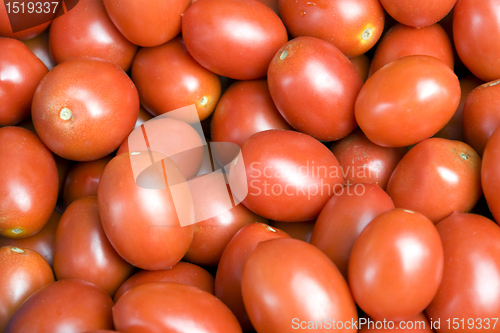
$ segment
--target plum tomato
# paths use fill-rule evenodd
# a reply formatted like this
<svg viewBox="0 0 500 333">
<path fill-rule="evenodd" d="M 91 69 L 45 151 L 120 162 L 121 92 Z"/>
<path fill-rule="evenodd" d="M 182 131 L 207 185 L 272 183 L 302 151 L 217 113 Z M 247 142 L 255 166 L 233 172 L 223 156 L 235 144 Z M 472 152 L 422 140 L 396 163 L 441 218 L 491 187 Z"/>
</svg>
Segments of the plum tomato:
<svg viewBox="0 0 500 333">
<path fill-rule="evenodd" d="M 347 280 L 347 273 L 348 263 L 352 248 L 357 238 L 368 224 L 376 217 L 384 212 L 395 208 L 394 204 L 388 194 L 381 189 L 377 184 L 360 184 L 358 185 L 348 185 L 339 193 L 335 195 L 330 199 L 322 210 L 317 220 L 312 233 L 310 243 L 318 248 L 330 258 Z"/>
<path fill-rule="evenodd" d="M 263 131 L 271 129 L 281 129 L 288 130 L 293 129 L 283 118 L 277 109 L 271 97 L 266 80 L 253 80 L 251 81 L 238 81 L 232 84 L 223 94 L 213 114 L 211 126 L 211 132 L 212 140 L 216 142 L 231 142 L 236 144 L 241 147 L 248 138 L 254 134 Z"/>
<path fill-rule="evenodd" d="M 105 291 L 89 282 L 72 279 L 68 279 L 55 282 L 37 291 L 23 303 L 8 324 L 5 333 L 20 333 L 27 332 L 50 333 L 58 332 L 73 333 L 78 333 L 91 330 L 106 329 L 113 329 L 113 322 L 111 310 L 113 306 L 113 301 Z"/>
<path fill-rule="evenodd" d="M 0 97 L 2 101 L 0 108 L 0 126 L 15 125 L 30 115 L 33 96 L 38 85 L 48 70 L 41 60 L 36 57 L 23 43 L 15 39 L 0 37 L 0 68 Z"/>
<path fill-rule="evenodd" d="M 121 67 L 124 71 L 128 71 L 137 50 L 137 46 L 128 41 L 116 28 L 108 16 L 104 6 L 102 0 L 78 0 L 78 5 L 73 9 L 67 13 L 55 19 L 52 23 L 50 27 L 49 39 L 50 51 L 54 60 L 59 63 L 69 59 L 73 59 L 81 57 L 91 57 L 106 60 L 112 62 Z"/>
<path fill-rule="evenodd" d="M 354 103 L 363 83 L 356 69 L 349 60 L 338 48 L 323 40 L 312 37 L 299 37 L 290 41 L 282 47 L 271 61 L 268 71 L 268 85 L 273 100 L 278 110 L 289 124 L 297 130 L 313 136 L 319 140 L 328 141 L 338 140 L 346 136 L 357 127 L 354 115 Z"/>
<path fill-rule="evenodd" d="M 355 57 L 363 54 L 373 47 L 380 37 L 384 27 L 384 11 L 378 0 L 329 0 L 297 1 L 279 0 L 279 9 L 280 15 L 288 30 L 294 37 L 309 36 L 322 39 L 334 45 L 348 57 Z"/>
<path fill-rule="evenodd" d="M 290 222 L 306 221 L 316 218 L 323 207 L 336 190 L 341 189 L 343 185 L 343 178 L 339 163 L 331 151 L 311 136 L 298 132 L 283 130 L 269 130 L 252 135 L 241 148 L 242 159 L 236 160 L 229 174 L 229 182 L 234 194 L 245 206 L 258 215 L 272 220 Z M 245 199 L 242 194 L 242 189 L 248 189 Z M 238 177 L 242 172 L 247 177 Z"/>
<path fill-rule="evenodd" d="M 389 15 L 399 22 L 403 24 L 417 28 L 425 27 L 433 24 L 439 21 L 447 15 L 452 9 L 457 1 L 458 0 L 441 0 L 437 1 L 433 0 L 380 0 L 380 2 Z"/>
<path fill-rule="evenodd" d="M 6 326 L 11 317 L 23 302 L 32 294 L 41 288 L 54 282 L 54 276 L 51 268 L 44 258 L 35 251 L 29 249 L 10 246 L 2 246 L 0 250 L 0 331 L 4 332 Z"/>
<path fill-rule="evenodd" d="M 444 259 L 442 246 L 438 231 L 432 222 L 422 214 L 415 212 L 396 208 L 385 212 L 374 218 L 365 228 L 354 243 L 348 265 L 348 280 L 356 303 L 371 317 L 377 320 L 386 320 L 398 321 L 410 319 L 424 310 L 434 297 L 440 284 L 443 273 Z"/>
<path fill-rule="evenodd" d="M 59 189 L 57 168 L 52 154 L 33 132 L 19 127 L 2 127 L 0 131 L 0 199 L 0 234 L 6 237 L 15 238 L 25 238 L 37 233 L 48 221 L 55 208 Z"/>
<path fill-rule="evenodd" d="M 481 182 L 481 159 L 473 149 L 463 142 L 437 138 L 430 138 L 415 145 L 401 160 L 392 174 L 387 187 L 387 192 L 391 197 L 396 207 L 414 210 L 423 214 L 436 224 L 454 211 L 467 212 L 472 209 L 482 195 Z"/>
<path fill-rule="evenodd" d="M 25 40 L 21 41 L 44 63 L 46 67 L 50 70 L 55 67 L 56 63 L 52 57 L 49 46 L 49 34 L 48 30 L 46 30 L 37 36 L 30 39 Z"/>
<path fill-rule="evenodd" d="M 355 116 L 359 126 L 370 140 L 378 145 L 390 147 L 401 147 L 411 145 L 430 137 L 435 134 L 448 123 L 459 105 L 460 95 L 460 87 L 458 78 L 446 63 L 434 57 L 422 55 L 412 55 L 395 60 L 377 71 L 366 81 L 357 97 L 355 105 Z"/>
<path fill-rule="evenodd" d="M 209 70 L 220 75 L 239 80 L 250 80 L 264 77 L 271 60 L 280 47 L 288 41 L 286 28 L 280 18 L 267 6 L 256 0 L 198 0 L 185 12 L 182 18 L 182 34 L 188 51 L 196 61 Z"/>
<path fill-rule="evenodd" d="M 14 33 L 11 26 L 7 12 L 7 7 L 5 6 L 6 0 L 0 0 L 0 36 L 13 38 L 22 40 L 26 39 L 30 39 L 35 37 L 47 29 L 51 22 L 47 22 L 31 28 L 19 31 Z M 20 15 L 21 19 L 26 19 L 27 15 L 29 20 L 29 15 L 27 12 L 25 16 Z"/>
<path fill-rule="evenodd" d="M 220 80 L 218 76 L 198 64 L 187 51 L 180 36 L 162 45 L 149 48 L 142 48 L 135 57 L 132 67 L 131 76 L 138 90 L 142 106 L 154 115 L 159 115 L 188 105 L 195 104 L 200 120 L 204 120 L 213 112 L 219 100 L 221 92 Z"/>
<path fill-rule="evenodd" d="M 481 180 L 485 198 L 488 204 L 489 209 L 498 223 L 500 220 L 500 197 L 498 194 L 500 190 L 500 130 L 497 129 L 489 139 L 484 152 L 481 170 Z"/>
<path fill-rule="evenodd" d="M 480 215 L 459 213 L 454 213 L 436 225 L 443 244 L 445 261 L 442 281 L 437 293 L 432 302 L 426 309 L 426 314 L 433 321 L 440 323 L 439 333 L 449 333 L 458 331 L 463 332 L 497 332 L 500 328 L 493 326 L 500 314 L 500 290 L 497 285 L 500 278 L 500 227 L 492 221 Z M 457 328 L 455 317 L 460 321 Z"/>
<path fill-rule="evenodd" d="M 249 256 L 244 267 L 241 282 L 243 300 L 251 321 L 258 333 L 295 332 L 300 328 L 304 329 L 310 323 L 316 324 L 317 320 L 323 323 L 322 329 L 328 329 L 327 325 L 333 325 L 326 318 L 335 319 L 336 323 L 346 324 L 340 327 L 333 323 L 339 332 L 356 332 L 356 328 L 350 324 L 358 321 L 357 309 L 346 281 L 332 262 L 319 249 L 305 242 L 294 239 L 274 239 L 257 244 L 255 249 Z"/>
<path fill-rule="evenodd" d="M 223 332 L 228 333 L 242 333 L 241 327 L 232 312 L 216 297 L 195 287 L 176 283 L 159 282 L 142 284 L 131 289 L 120 298 L 113 308 L 113 317 L 115 328 L 119 331 L 130 333 L 144 333 L 167 332 L 190 333 L 196 332 L 213 333 Z"/>
<path fill-rule="evenodd" d="M 132 81 L 122 69 L 113 63 L 93 58 L 80 58 L 65 61 L 52 69 L 42 80 L 37 88 L 33 99 L 32 114 L 33 123 L 40 138 L 54 153 L 67 159 L 79 161 L 89 161 L 101 158 L 116 150 L 134 127 L 139 112 L 139 99 L 137 91 Z"/>
</svg>

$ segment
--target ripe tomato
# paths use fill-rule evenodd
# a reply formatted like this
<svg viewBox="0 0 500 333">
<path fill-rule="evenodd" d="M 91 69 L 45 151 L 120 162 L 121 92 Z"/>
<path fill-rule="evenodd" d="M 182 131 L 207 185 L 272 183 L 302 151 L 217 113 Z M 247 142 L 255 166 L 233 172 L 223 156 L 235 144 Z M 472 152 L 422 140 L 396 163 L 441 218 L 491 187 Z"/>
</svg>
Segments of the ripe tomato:
<svg viewBox="0 0 500 333">
<path fill-rule="evenodd" d="M 317 38 L 309 37 L 299 37 L 290 41 L 282 47 L 271 61 L 268 71 L 268 81 L 270 93 L 279 111 L 288 123 L 297 130 L 313 136 L 319 140 L 330 141 L 341 139 L 346 136 L 356 128 L 356 122 L 354 116 L 354 103 L 357 95 L 363 83 L 356 69 L 339 49 L 327 42 Z"/>
<path fill-rule="evenodd" d="M 379 0 L 384 8 L 394 19 L 403 24 L 417 28 L 425 27 L 434 24 L 446 16 L 454 6 L 457 0 L 442 0 L 438 1 L 430 0 Z"/>
<path fill-rule="evenodd" d="M 25 30 L 19 31 L 14 33 L 11 26 L 7 12 L 7 7 L 5 6 L 6 0 L 0 0 L 0 36 L 8 37 L 12 38 L 21 39 L 21 40 L 33 38 L 43 32 L 50 25 L 50 21 L 31 28 Z M 24 19 L 30 19 L 29 15 L 26 12 L 26 16 L 24 16 Z"/>
<path fill-rule="evenodd" d="M 484 195 L 488 204 L 488 206 L 498 224 L 500 220 L 500 197 L 498 196 L 500 185 L 500 171 L 498 166 L 500 165 L 500 131 L 496 130 L 488 141 L 483 157 L 483 162 L 481 170 L 481 177 L 482 187 L 484 191 Z"/>
<path fill-rule="evenodd" d="M 410 319 L 424 310 L 436 294 L 442 278 L 444 261 L 442 244 L 435 226 L 431 221 L 420 213 L 401 209 L 394 209 L 381 214 L 371 221 L 361 233 L 353 246 L 348 266 L 349 285 L 357 304 L 371 317 L 377 320 L 389 320 L 398 321 Z"/>
<path fill-rule="evenodd" d="M 442 61 L 430 56 L 416 55 L 397 59 L 379 70 L 367 80 L 358 95 L 355 106 L 355 115 L 359 126 L 370 140 L 378 145 L 392 147 L 399 147 L 411 145 L 430 137 L 439 131 L 452 117 L 458 106 L 460 98 L 460 88 L 458 79 L 451 69 Z"/>
</svg>

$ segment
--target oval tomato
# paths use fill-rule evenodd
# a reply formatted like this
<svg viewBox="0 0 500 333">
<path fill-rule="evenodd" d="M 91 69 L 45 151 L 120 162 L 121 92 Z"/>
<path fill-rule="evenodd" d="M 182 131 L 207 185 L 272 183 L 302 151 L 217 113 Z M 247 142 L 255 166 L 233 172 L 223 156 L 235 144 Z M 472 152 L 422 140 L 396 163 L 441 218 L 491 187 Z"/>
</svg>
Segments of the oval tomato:
<svg viewBox="0 0 500 333">
<path fill-rule="evenodd" d="M 438 1 L 430 0 L 380 0 L 382 5 L 389 15 L 391 15 L 394 19 L 403 24 L 417 28 L 420 28 L 434 24 L 446 16 L 452 9 L 457 1 L 458 0 L 442 0 Z"/>
<path fill-rule="evenodd" d="M 484 195 L 488 204 L 489 209 L 498 223 L 500 220 L 500 196 L 498 195 L 500 187 L 500 171 L 498 166 L 500 165 L 500 130 L 497 129 L 489 139 L 484 152 L 481 170 L 481 177 L 482 187 L 484 191 Z"/>
</svg>

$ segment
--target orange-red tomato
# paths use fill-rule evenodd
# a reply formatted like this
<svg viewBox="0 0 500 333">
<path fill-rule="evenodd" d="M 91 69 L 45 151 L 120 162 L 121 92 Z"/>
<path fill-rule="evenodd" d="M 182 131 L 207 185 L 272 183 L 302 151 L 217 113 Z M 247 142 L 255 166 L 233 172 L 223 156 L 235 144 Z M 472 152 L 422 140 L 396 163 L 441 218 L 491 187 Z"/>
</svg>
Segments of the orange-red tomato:
<svg viewBox="0 0 500 333">
<path fill-rule="evenodd" d="M 500 220 L 500 196 L 498 195 L 500 187 L 500 131 L 497 129 L 489 139 L 483 155 L 483 161 L 481 169 L 481 180 L 484 193 L 489 209 L 498 223 Z"/>
<path fill-rule="evenodd" d="M 384 8 L 394 19 L 403 24 L 417 28 L 425 27 L 434 24 L 446 16 L 454 6 L 457 0 L 442 0 L 438 1 L 430 0 L 379 0 Z"/>
</svg>

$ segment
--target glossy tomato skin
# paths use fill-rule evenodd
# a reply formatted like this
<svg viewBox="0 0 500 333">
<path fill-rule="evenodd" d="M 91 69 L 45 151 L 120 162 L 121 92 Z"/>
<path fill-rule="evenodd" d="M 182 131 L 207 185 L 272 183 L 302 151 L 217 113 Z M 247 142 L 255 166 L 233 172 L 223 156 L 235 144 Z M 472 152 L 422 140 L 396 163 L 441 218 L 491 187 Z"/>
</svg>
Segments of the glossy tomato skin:
<svg viewBox="0 0 500 333">
<path fill-rule="evenodd" d="M 15 125 L 29 116 L 31 109 L 31 103 L 36 89 L 40 81 L 48 71 L 45 65 L 21 42 L 15 39 L 0 37 L 0 48 L 2 51 L 0 55 L 0 97 L 2 101 L 0 108 L 0 126 Z"/>
<path fill-rule="evenodd" d="M 382 37 L 375 51 L 370 67 L 370 75 L 385 65 L 397 59 L 411 55 L 426 55 L 435 57 L 443 61 L 453 70 L 454 68 L 454 58 L 452 44 L 446 32 L 438 23 L 425 27 L 419 29 L 398 23 L 389 29 Z"/>
<path fill-rule="evenodd" d="M 450 68 L 442 61 L 430 56 L 420 55 L 412 55 L 394 61 L 379 70 L 367 80 L 356 99 L 355 110 L 356 119 L 359 126 L 370 140 L 378 145 L 390 147 L 399 147 L 411 145 L 423 140 L 437 133 L 452 117 L 459 104 L 460 96 L 460 87 L 458 78 Z"/>
<path fill-rule="evenodd" d="M 98 201 L 99 213 L 104 231 L 110 242 L 121 257 L 133 265 L 143 269 L 154 270 L 165 269 L 177 263 L 186 253 L 192 240 L 194 228 L 192 225 L 180 226 L 178 212 L 172 200 L 172 195 L 169 188 L 161 189 L 153 189 L 143 188 L 136 184 L 132 168 L 132 163 L 136 164 L 150 165 L 150 154 L 142 153 L 132 155 L 128 153 L 116 156 L 107 165 L 102 175 L 98 188 Z M 191 219 L 194 223 L 194 215 Z M 180 174 L 178 168 L 176 173 Z"/>
<path fill-rule="evenodd" d="M 497 278 L 500 274 L 500 258 L 499 254 L 500 234 L 500 228 L 492 221 L 480 215 L 459 213 L 455 213 L 438 223 L 437 228 L 443 244 L 445 262 L 442 282 L 436 295 L 432 302 L 426 309 L 427 316 L 434 321 L 440 320 L 442 326 L 437 331 L 441 333 L 457 331 L 453 327 L 453 318 L 464 318 L 465 323 L 459 325 L 460 331 L 483 332 L 499 331 L 498 325 L 493 330 L 494 319 L 500 315 L 500 298 Z M 469 326 L 469 318 L 473 319 L 475 325 Z M 489 320 L 489 329 L 486 327 Z"/>
<path fill-rule="evenodd" d="M 361 130 L 358 129 L 346 137 L 332 144 L 330 149 L 338 160 L 342 170 L 345 184 L 377 183 L 384 191 L 391 175 L 398 163 L 407 151 L 404 147 L 399 148 L 383 147 L 373 143 L 365 136 Z"/>
<path fill-rule="evenodd" d="M 322 39 L 334 45 L 348 57 L 355 57 L 363 54 L 373 47 L 380 37 L 384 27 L 384 11 L 378 0 L 346 0 L 294 1 L 279 0 L 280 14 L 288 30 L 294 37 L 309 36 Z"/>
<path fill-rule="evenodd" d="M 367 225 L 376 217 L 384 212 L 395 208 L 394 204 L 389 196 L 376 184 L 361 184 L 359 185 L 349 185 L 344 187 L 343 191 L 335 195 L 330 199 L 322 210 L 317 220 L 312 233 L 310 243 L 318 248 L 329 257 L 346 279 L 349 258 L 353 246 L 356 240 Z"/>
<path fill-rule="evenodd" d="M 235 1 L 231 0 L 197 0 L 184 14 L 182 20 L 182 33 L 187 49 L 194 59 L 204 67 L 217 74 L 239 80 L 250 80 L 264 77 L 271 60 L 280 47 L 288 41 L 286 29 L 279 17 L 267 6 L 256 0 Z"/>
<path fill-rule="evenodd" d="M 341 188 L 343 184 L 342 176 L 338 162 L 334 155 L 323 145 L 312 137 L 302 133 L 283 130 L 271 130 L 258 133 L 249 138 L 243 146 L 241 152 L 244 159 L 238 159 L 234 166 L 235 172 L 229 174 L 229 182 L 235 196 L 241 200 L 241 193 L 237 193 L 241 188 L 248 187 L 248 194 L 242 202 L 248 208 L 255 213 L 266 218 L 279 221 L 293 222 L 306 221 L 317 217 L 320 211 L 336 190 Z M 239 179 L 237 171 L 246 172 L 246 179 Z"/>
<path fill-rule="evenodd" d="M 132 61 L 137 50 L 137 46 L 128 41 L 116 28 L 110 19 L 101 0 L 79 0 L 77 6 L 67 13 L 54 20 L 51 25 L 49 37 L 50 51 L 56 63 L 60 63 L 66 60 L 82 57 L 91 57 L 106 60 L 116 64 L 126 71 L 130 68 Z"/>
<path fill-rule="evenodd" d="M 147 283 L 134 287 L 121 297 L 113 308 L 113 318 L 116 329 L 120 331 L 132 333 L 167 332 L 191 333 L 196 330 L 209 333 L 223 332 L 234 333 L 242 332 L 237 320 L 228 308 L 216 297 L 195 287 L 174 283 L 162 282 L 160 283 Z"/>
<path fill-rule="evenodd" d="M 56 205 L 58 190 L 58 177 L 56 165 L 52 154 L 34 133 L 20 127 L 5 127 L 0 129 L 0 198 L 0 215 L 2 219 L 0 226 L 0 234 L 12 238 L 23 238 L 31 236 L 43 228 L 49 219 Z"/>
<path fill-rule="evenodd" d="M 223 94 L 213 114 L 211 126 L 211 136 L 213 141 L 220 142 L 231 142 L 236 144 L 241 147 L 248 138 L 254 134 L 265 130 L 274 129 L 278 129 L 291 130 L 290 126 L 283 118 L 277 109 L 271 97 L 266 80 L 253 80 L 251 81 L 238 81 L 232 84 Z"/>
<path fill-rule="evenodd" d="M 248 258 L 243 270 L 242 281 L 242 288 L 243 300 L 252 323 L 258 332 L 266 333 L 275 332 L 295 332 L 299 326 L 301 321 L 310 322 L 322 321 L 326 318 L 331 318 L 346 323 L 358 320 L 356 307 L 347 283 L 333 263 L 317 248 L 307 243 L 294 239 L 275 239 L 259 243 L 255 249 Z M 355 332 L 356 328 L 350 327 L 338 330 L 342 332 Z M 294 318 L 300 318 L 295 326 Z M 275 300 L 269 303 L 269 299 Z"/>
<path fill-rule="evenodd" d="M 269 65 L 268 74 L 268 82 L 270 93 L 277 108 L 288 123 L 297 130 L 313 136 L 319 140 L 328 141 L 338 140 L 346 136 L 357 127 L 354 115 L 354 103 L 357 95 L 363 83 L 356 69 L 348 59 L 338 48 L 323 40 L 312 37 L 298 37 L 285 44 L 276 54 Z"/>
<path fill-rule="evenodd" d="M 241 280 L 244 266 L 249 256 L 260 242 L 281 238 L 290 238 L 290 236 L 284 232 L 262 223 L 253 223 L 240 229 L 227 245 L 221 257 L 218 267 L 215 279 L 215 296 L 220 299 L 227 305 L 237 318 L 244 331 L 251 331 L 253 328 L 249 318 L 243 301 L 241 289 Z"/>
<path fill-rule="evenodd" d="M 103 60 L 86 58 L 68 60 L 58 65 L 45 76 L 40 83 L 33 98 L 32 117 L 35 128 L 42 141 L 55 153 L 67 159 L 79 161 L 89 161 L 101 158 L 109 154 L 116 149 L 133 129 L 137 118 L 139 107 L 139 100 L 137 91 L 133 83 L 123 70 L 115 64 Z"/>
<path fill-rule="evenodd" d="M 104 0 L 104 5 L 110 18 L 118 29 L 128 40 L 137 45 L 144 47 L 152 47 L 160 45 L 170 40 L 180 33 L 181 29 L 181 18 L 186 9 L 191 5 L 191 0 L 155 0 L 144 3 L 131 0 L 122 1 L 110 0 Z"/>
<path fill-rule="evenodd" d="M 79 199 L 73 202 L 64 212 L 57 229 L 54 241 L 54 271 L 57 279 L 79 279 L 90 282 L 103 289 L 112 297 L 123 282 L 131 275 L 133 267 L 121 258 L 110 244 L 102 227 L 99 215 L 97 197 L 93 196 Z"/>
<path fill-rule="evenodd" d="M 50 23 L 51 22 L 47 22 L 42 24 L 25 30 L 19 31 L 14 33 L 11 26 L 7 12 L 7 9 L 5 5 L 6 0 L 2 0 L 0 3 L 0 36 L 13 38 L 22 40 L 27 39 L 34 38 L 45 30 L 46 30 Z"/>
<path fill-rule="evenodd" d="M 481 180 L 485 198 L 488 204 L 489 209 L 497 222 L 500 221 L 500 197 L 497 195 L 500 187 L 500 174 L 498 166 L 500 163 L 500 131 L 496 130 L 488 141 L 483 157 L 483 161 L 481 169 Z"/>
<path fill-rule="evenodd" d="M 379 215 L 367 225 L 354 244 L 349 260 L 348 273 L 350 287 L 357 304 L 369 315 L 376 320 L 389 320 L 398 321 L 410 319 L 424 310 L 436 294 L 442 278 L 444 261 L 442 244 L 435 226 L 430 220 L 421 214 L 412 211 L 400 209 L 393 209 Z"/>
<path fill-rule="evenodd" d="M 10 246 L 0 247 L 0 269 L 2 273 L 0 276 L 0 331 L 4 332 L 8 322 L 12 316 L 19 307 L 28 297 L 39 289 L 54 282 L 54 276 L 49 265 L 41 255 L 34 251 L 28 249 Z"/>
<path fill-rule="evenodd" d="M 214 277 L 207 271 L 199 266 L 189 263 L 181 261 L 170 268 L 163 270 L 147 271 L 149 270 L 141 270 L 133 275 L 123 283 L 114 295 L 114 299 L 115 303 L 129 290 L 141 284 L 157 282 L 167 282 L 184 284 L 196 287 L 211 294 L 214 294 Z"/>
<path fill-rule="evenodd" d="M 426 0 L 380 0 L 380 2 L 384 8 L 394 19 L 403 24 L 417 28 L 425 27 L 434 24 L 446 16 L 454 6 L 457 0 L 444 0 L 440 1 Z"/>
<path fill-rule="evenodd" d="M 103 290 L 88 282 L 77 280 L 69 279 L 55 282 L 39 290 L 26 301 L 22 305 L 12 318 L 7 327 L 6 333 L 36 332 L 45 333 L 63 332 L 74 333 L 100 329 L 113 329 L 113 324 L 111 310 L 113 303 L 112 299 Z"/>
<path fill-rule="evenodd" d="M 478 3 L 472 0 L 459 0 L 455 6 L 453 18 L 453 36 L 457 53 L 464 65 L 476 76 L 486 82 L 498 79 L 500 78 L 500 60 L 497 55 L 500 53 L 500 45 L 491 41 L 500 39 L 500 31 L 498 27 L 500 23 L 500 18 L 498 15 L 498 3 L 494 0 L 486 0 Z"/>
<path fill-rule="evenodd" d="M 387 192 L 393 200 L 396 207 L 404 208 L 420 212 L 436 223 L 455 211 L 467 212 L 472 209 L 482 195 L 481 182 L 481 159 L 475 151 L 465 143 L 438 138 L 431 138 L 421 142 L 413 147 L 402 159 L 392 174 L 387 187 Z"/>
<path fill-rule="evenodd" d="M 153 115 L 159 115 L 188 105 L 195 104 L 200 120 L 205 120 L 214 110 L 221 95 L 221 86 L 219 77 L 197 63 L 188 52 L 181 37 L 178 37 L 162 45 L 150 48 L 142 48 L 135 57 L 132 67 L 132 78 L 137 87 L 142 105 Z"/>
</svg>

